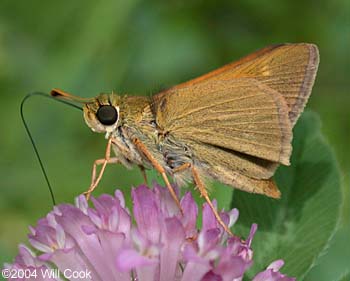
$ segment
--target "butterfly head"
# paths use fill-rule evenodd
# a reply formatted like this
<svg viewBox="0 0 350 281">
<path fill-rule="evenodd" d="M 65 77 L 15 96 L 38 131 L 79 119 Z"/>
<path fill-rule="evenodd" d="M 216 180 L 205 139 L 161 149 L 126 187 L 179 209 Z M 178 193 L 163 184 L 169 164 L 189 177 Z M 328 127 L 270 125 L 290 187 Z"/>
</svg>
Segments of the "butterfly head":
<svg viewBox="0 0 350 281">
<path fill-rule="evenodd" d="M 71 101 L 82 104 L 83 106 L 84 117 L 86 124 L 90 127 L 92 131 L 99 133 L 105 133 L 109 135 L 112 132 L 118 127 L 120 119 L 120 109 L 121 97 L 118 95 L 113 93 L 111 94 L 101 94 L 94 98 L 83 98 L 69 94 L 57 89 L 53 89 L 51 92 L 51 96 Z"/>
</svg>

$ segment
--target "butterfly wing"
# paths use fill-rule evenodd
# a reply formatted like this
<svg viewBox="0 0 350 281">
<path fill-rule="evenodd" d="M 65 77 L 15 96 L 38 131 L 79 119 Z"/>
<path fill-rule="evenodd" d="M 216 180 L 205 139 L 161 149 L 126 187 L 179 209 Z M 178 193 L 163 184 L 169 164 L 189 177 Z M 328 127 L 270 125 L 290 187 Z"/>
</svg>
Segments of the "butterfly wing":
<svg viewBox="0 0 350 281">
<path fill-rule="evenodd" d="M 203 172 L 224 183 L 249 192 L 258 193 L 277 198 L 281 195 L 275 183 L 271 179 L 279 163 L 288 165 L 291 151 L 292 128 L 300 115 L 310 95 L 316 74 L 319 61 L 318 49 L 314 44 L 301 44 L 285 44 L 267 47 L 242 59 L 160 93 L 153 97 L 152 109 L 156 116 L 159 127 L 165 132 L 171 134 L 180 141 L 189 145 L 193 151 L 195 158 L 194 165 L 200 168 L 202 163 L 206 163 L 207 170 Z"/>
<path fill-rule="evenodd" d="M 209 73 L 174 87 L 177 89 L 201 83 L 205 81 L 216 80 L 220 81 L 246 77 L 253 78 L 262 83 L 275 90 L 283 96 L 288 106 L 288 112 L 290 121 L 294 125 L 304 108 L 311 93 L 315 78 L 319 62 L 319 55 L 317 46 L 312 44 L 301 43 L 299 44 L 283 44 L 266 47 L 237 61 L 222 67 Z M 160 94 L 166 94 L 166 91 Z"/>
<path fill-rule="evenodd" d="M 162 99 L 153 102 L 157 125 L 167 134 L 171 134 L 174 138 L 184 143 L 192 145 L 196 157 L 205 162 L 211 162 L 211 155 L 206 156 L 207 146 L 217 152 L 216 156 L 219 160 L 217 164 L 226 162 L 225 166 L 231 166 L 231 170 L 238 170 L 247 175 L 258 178 L 270 178 L 277 166 L 273 163 L 280 163 L 288 165 L 291 151 L 292 128 L 288 116 L 288 107 L 284 99 L 274 90 L 250 78 L 221 81 L 209 81 L 169 91 Z"/>
</svg>

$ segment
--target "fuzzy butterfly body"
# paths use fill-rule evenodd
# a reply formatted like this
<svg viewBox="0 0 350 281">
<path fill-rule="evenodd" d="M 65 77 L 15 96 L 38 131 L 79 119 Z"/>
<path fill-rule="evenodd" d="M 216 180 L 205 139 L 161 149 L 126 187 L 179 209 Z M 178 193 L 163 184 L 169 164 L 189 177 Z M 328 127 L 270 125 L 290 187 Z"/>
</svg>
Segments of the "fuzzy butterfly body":
<svg viewBox="0 0 350 281">
<path fill-rule="evenodd" d="M 136 164 L 141 168 L 155 168 L 163 177 L 172 195 L 176 197 L 167 178 L 169 175 L 180 185 L 193 181 L 205 199 L 209 199 L 203 180 L 216 180 L 236 188 L 249 192 L 262 194 L 276 198 L 280 197 L 280 193 L 272 177 L 279 164 L 288 165 L 292 150 L 292 129 L 303 110 L 310 95 L 316 74 L 319 60 L 318 50 L 315 45 L 302 43 L 300 44 L 285 44 L 268 47 L 254 53 L 236 62 L 227 65 L 202 76 L 171 88 L 152 97 L 142 97 L 122 96 L 115 94 L 102 94 L 95 98 L 87 99 L 76 97 L 55 89 L 51 94 L 57 97 L 69 99 L 84 104 L 84 117 L 87 124 L 93 131 L 106 134 L 109 143 L 105 158 L 98 160 L 94 165 L 103 164 L 102 171 L 108 163 L 120 163 L 129 168 Z M 95 169 L 89 193 L 95 188 L 102 174 L 97 177 Z M 115 157 L 110 156 L 110 149 L 114 150 Z M 214 215 L 221 220 L 213 206 Z"/>
</svg>

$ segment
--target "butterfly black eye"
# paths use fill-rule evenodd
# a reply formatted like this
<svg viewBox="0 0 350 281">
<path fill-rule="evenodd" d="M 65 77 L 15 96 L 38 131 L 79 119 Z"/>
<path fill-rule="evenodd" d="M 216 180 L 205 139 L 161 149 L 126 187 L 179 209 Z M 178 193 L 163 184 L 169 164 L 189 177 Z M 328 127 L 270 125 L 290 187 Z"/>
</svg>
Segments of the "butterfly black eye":
<svg viewBox="0 0 350 281">
<path fill-rule="evenodd" d="M 103 105 L 97 110 L 96 115 L 97 119 L 104 125 L 113 125 L 118 119 L 118 113 L 115 107 L 114 107 L 110 105 Z"/>
</svg>

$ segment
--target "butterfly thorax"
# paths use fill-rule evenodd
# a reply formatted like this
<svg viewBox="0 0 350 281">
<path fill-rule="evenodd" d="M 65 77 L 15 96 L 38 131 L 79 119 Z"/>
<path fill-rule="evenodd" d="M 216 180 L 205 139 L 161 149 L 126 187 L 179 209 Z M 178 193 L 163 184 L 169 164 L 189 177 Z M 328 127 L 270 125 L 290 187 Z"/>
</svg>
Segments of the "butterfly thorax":
<svg viewBox="0 0 350 281">
<path fill-rule="evenodd" d="M 171 133 L 166 131 L 157 124 L 155 114 L 153 110 L 149 99 L 145 97 L 126 97 L 119 106 L 120 118 L 118 125 L 111 135 L 113 139 L 113 149 L 116 156 L 121 163 L 128 168 L 130 168 L 135 165 L 141 166 L 147 168 L 153 168 L 150 162 L 145 155 L 134 145 L 134 140 L 137 139 L 143 143 L 147 149 L 168 174 L 173 175 L 176 182 L 181 185 L 189 180 L 187 173 L 177 173 L 175 176 L 172 172 L 185 163 L 191 163 L 193 159 L 192 153 L 189 147 L 175 138 Z"/>
</svg>

